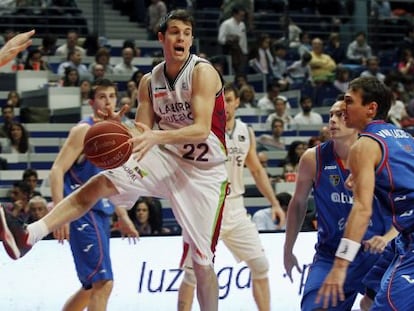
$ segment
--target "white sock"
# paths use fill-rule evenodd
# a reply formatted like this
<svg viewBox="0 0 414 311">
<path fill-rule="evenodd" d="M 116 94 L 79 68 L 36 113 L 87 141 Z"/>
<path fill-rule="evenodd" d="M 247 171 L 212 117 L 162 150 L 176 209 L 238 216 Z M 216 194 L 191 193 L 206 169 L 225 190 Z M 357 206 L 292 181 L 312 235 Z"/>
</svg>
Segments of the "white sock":
<svg viewBox="0 0 414 311">
<path fill-rule="evenodd" d="M 28 236 L 27 242 L 29 245 L 33 245 L 37 242 L 45 237 L 50 232 L 47 227 L 43 219 L 40 220 L 35 222 L 27 226 Z"/>
</svg>

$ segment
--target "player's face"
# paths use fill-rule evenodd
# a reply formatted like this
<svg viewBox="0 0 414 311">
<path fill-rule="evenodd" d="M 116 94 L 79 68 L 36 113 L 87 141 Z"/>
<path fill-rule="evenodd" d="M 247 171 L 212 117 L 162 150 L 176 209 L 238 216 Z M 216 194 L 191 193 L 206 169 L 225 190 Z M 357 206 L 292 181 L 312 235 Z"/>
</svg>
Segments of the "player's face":
<svg viewBox="0 0 414 311">
<path fill-rule="evenodd" d="M 336 138 L 344 137 L 356 134 L 355 130 L 347 127 L 345 121 L 346 107 L 344 101 L 338 101 L 330 108 L 329 126 L 329 130 L 331 138 L 335 139 Z"/>
<path fill-rule="evenodd" d="M 110 110 L 113 111 L 115 110 L 117 97 L 115 88 L 111 87 L 107 87 L 109 88 L 99 88 L 96 90 L 94 99 L 92 102 L 92 108 L 93 108 L 95 112 L 99 110 L 104 111 Z"/>
<path fill-rule="evenodd" d="M 353 128 L 359 130 L 364 130 L 367 120 L 369 116 L 369 112 L 371 105 L 362 105 L 362 95 L 360 90 L 354 91 L 350 90 L 346 92 L 345 96 L 346 112 L 345 117 L 346 127 Z"/>
<path fill-rule="evenodd" d="M 240 100 L 235 94 L 233 91 L 228 91 L 224 93 L 225 101 L 225 107 L 226 117 L 226 121 L 230 121 L 231 120 L 235 117 L 235 113 L 238 106 L 239 106 Z"/>
<path fill-rule="evenodd" d="M 159 39 L 163 45 L 164 56 L 166 61 L 177 61 L 184 62 L 188 57 L 190 48 L 192 44 L 193 40 L 192 28 L 190 24 L 187 24 L 179 20 L 170 20 L 165 34 L 159 33 Z"/>
</svg>

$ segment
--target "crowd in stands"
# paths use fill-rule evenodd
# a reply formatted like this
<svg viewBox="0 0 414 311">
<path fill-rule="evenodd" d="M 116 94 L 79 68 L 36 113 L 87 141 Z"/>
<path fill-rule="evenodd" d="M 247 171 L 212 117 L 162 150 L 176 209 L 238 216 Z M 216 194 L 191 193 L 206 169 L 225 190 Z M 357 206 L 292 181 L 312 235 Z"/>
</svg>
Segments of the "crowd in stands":
<svg viewBox="0 0 414 311">
<path fill-rule="evenodd" d="M 222 51 L 222 55 L 207 55 L 205 51 L 196 51 L 199 55 L 210 60 L 226 79 L 231 79 L 240 92 L 240 110 L 246 109 L 265 116 L 257 136 L 257 151 L 264 167 L 280 167 L 278 174 L 269 173 L 273 182 L 294 182 L 299 160 L 305 149 L 327 140 L 326 113 L 319 112 L 318 108 L 330 106 L 338 94 L 345 92 L 350 80 L 358 76 L 375 76 L 391 87 L 394 93 L 394 102 L 389 114 L 389 121 L 414 133 L 414 24 L 403 30 L 407 33 L 403 40 L 393 51 L 395 56 L 391 63 L 384 64 L 379 52 L 371 47 L 369 33 L 358 31 L 350 42 L 344 42 L 339 32 L 332 32 L 324 39 L 302 28 L 290 17 L 282 21 L 288 28 L 288 37 L 276 38 L 269 33 L 260 31 L 255 42 L 246 36 L 254 30 L 254 8 L 243 6 L 243 1 L 222 1 L 224 10 L 216 36 Z M 64 44 L 57 46 L 57 38 L 50 34 L 44 37 L 40 46 L 33 46 L 16 60 L 24 66 L 23 70 L 48 71 L 58 79 L 58 87 L 79 87 L 81 100 L 80 105 L 88 105 L 91 84 L 96 78 L 109 77 L 116 81 L 117 77 L 128 77 L 127 81 L 119 82 L 118 106 L 128 105 L 135 109 L 138 105 L 136 94 L 142 76 L 163 59 L 158 51 L 149 56 L 152 60 L 151 66 L 144 68 L 134 64 L 135 59 L 142 56 L 141 46 L 136 46 L 134 40 L 125 39 L 117 55 L 108 40 L 93 34 L 81 39 L 77 30 L 69 30 Z M 0 135 L 3 139 L 1 153 L 34 153 L 34 148 L 30 141 L 30 133 L 15 114 L 15 108 L 19 108 L 20 94 L 12 89 L 2 107 L 2 121 Z M 10 209 L 17 215 L 22 215 L 26 221 L 37 219 L 47 212 L 48 204 L 37 190 L 39 181 L 36 175 L 29 172 L 10 189 Z M 141 235 L 156 235 L 169 234 L 171 230 L 163 225 L 161 202 L 154 198 L 140 198 L 129 212 L 130 216 Z M 146 8 L 151 13 L 148 22 L 148 39 L 153 41 L 157 22 L 170 7 L 163 1 L 152 0 Z M 284 230 L 274 223 L 268 224 L 270 211 L 263 209 L 253 217 L 261 230 Z M 386 6 L 382 6 L 386 1 L 372 3 L 370 14 L 391 18 Z M 317 131 L 300 138 L 292 130 L 299 125 L 314 125 Z M 263 77 L 265 89 L 258 89 L 249 79 L 253 74 Z M 314 208 L 310 202 L 310 210 L 306 230 L 315 229 Z M 298 90 L 301 99 L 294 103 L 283 93 Z M 283 158 L 272 164 L 268 156 L 277 151 L 285 152 Z M 277 193 L 281 205 L 287 208 L 290 193 Z M 116 218 L 114 217 L 113 236 L 119 235 Z M 3 37 L 6 42 L 14 32 L 6 32 Z M 7 163 L 0 162 L 1 169 L 7 169 Z M 52 59 L 59 59 L 58 63 L 50 63 Z M 117 58 L 116 64 L 110 59 Z M 226 62 L 231 58 L 231 66 Z"/>
</svg>

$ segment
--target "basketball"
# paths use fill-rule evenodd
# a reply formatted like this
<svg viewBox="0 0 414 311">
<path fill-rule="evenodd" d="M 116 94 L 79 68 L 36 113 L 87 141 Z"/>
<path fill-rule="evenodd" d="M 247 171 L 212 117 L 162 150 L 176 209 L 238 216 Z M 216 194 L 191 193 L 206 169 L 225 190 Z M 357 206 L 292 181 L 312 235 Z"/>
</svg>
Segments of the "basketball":
<svg viewBox="0 0 414 311">
<path fill-rule="evenodd" d="M 106 169 L 110 169 L 118 167 L 125 163 L 132 153 L 132 145 L 128 141 L 131 137 L 131 135 L 127 128 L 122 123 L 113 121 L 102 121 L 96 123 L 90 127 L 86 134 L 84 141 L 84 153 L 87 159 L 99 168 Z"/>
</svg>

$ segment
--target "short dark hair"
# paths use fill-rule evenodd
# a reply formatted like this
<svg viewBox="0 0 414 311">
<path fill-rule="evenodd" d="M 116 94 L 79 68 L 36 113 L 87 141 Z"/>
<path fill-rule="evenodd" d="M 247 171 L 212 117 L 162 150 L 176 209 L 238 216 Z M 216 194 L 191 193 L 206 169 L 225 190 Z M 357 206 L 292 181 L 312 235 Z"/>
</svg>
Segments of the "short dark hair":
<svg viewBox="0 0 414 311">
<path fill-rule="evenodd" d="M 30 169 L 26 169 L 23 173 L 22 178 L 23 181 L 30 177 L 34 176 L 34 178 L 35 176 L 37 180 L 38 178 L 38 174 L 36 170 L 32 169 L 28 168 Z"/>
<path fill-rule="evenodd" d="M 20 189 L 23 193 L 28 195 L 29 198 L 31 193 L 31 188 L 26 182 L 22 181 L 17 181 L 13 183 L 13 187 L 16 188 Z"/>
<path fill-rule="evenodd" d="M 278 200 L 281 207 L 286 207 L 286 211 L 292 197 L 292 195 L 287 192 L 281 192 L 277 194 L 276 197 Z"/>
<path fill-rule="evenodd" d="M 388 116 L 388 112 L 391 106 L 393 96 L 390 88 L 386 86 L 383 82 L 374 77 L 359 77 L 349 82 L 349 90 L 354 91 L 361 91 L 362 103 L 364 106 L 372 102 L 376 102 L 378 104 L 377 113 L 374 119 L 379 120 L 387 120 Z"/>
<path fill-rule="evenodd" d="M 283 119 L 276 117 L 272 120 L 271 125 L 271 129 L 273 130 L 275 126 L 275 123 L 279 122 L 280 124 L 281 122 L 282 126 L 284 126 L 284 122 Z"/>
<path fill-rule="evenodd" d="M 230 82 L 226 82 L 224 85 L 224 90 L 225 94 L 227 92 L 232 92 L 234 93 L 236 98 L 239 98 L 240 94 L 239 96 L 239 91 L 237 87 L 232 83 Z"/>
<path fill-rule="evenodd" d="M 115 88 L 116 94 L 117 92 L 117 85 L 112 81 L 108 79 L 104 78 L 100 78 L 96 80 L 95 80 L 91 87 L 90 94 L 89 92 L 89 97 L 90 99 L 94 99 L 96 92 L 97 89 L 100 88 L 106 88 L 111 87 Z"/>
<path fill-rule="evenodd" d="M 188 11 L 183 9 L 178 9 L 170 12 L 162 18 L 159 27 L 158 31 L 164 34 L 165 34 L 166 31 L 170 20 L 179 20 L 186 24 L 192 25 L 191 26 L 191 28 L 194 29 L 195 23 L 193 15 Z"/>
</svg>

